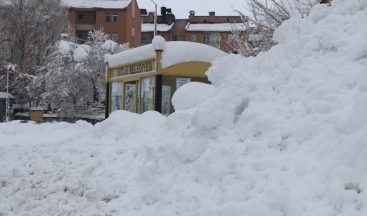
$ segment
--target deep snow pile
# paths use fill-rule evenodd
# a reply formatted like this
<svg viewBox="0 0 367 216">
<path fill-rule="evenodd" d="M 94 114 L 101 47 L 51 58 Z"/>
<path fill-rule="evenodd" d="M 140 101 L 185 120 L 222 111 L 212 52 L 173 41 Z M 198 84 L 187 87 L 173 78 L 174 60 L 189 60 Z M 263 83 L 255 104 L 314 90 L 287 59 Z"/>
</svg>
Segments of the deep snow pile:
<svg viewBox="0 0 367 216">
<path fill-rule="evenodd" d="M 267 53 L 254 58 L 244 60 L 237 56 L 228 56 L 217 61 L 208 73 L 214 84 L 214 88 L 194 84 L 196 89 L 203 91 L 208 98 L 195 97 L 187 107 L 182 103 L 191 91 L 183 86 L 175 97 L 175 104 L 179 110 L 167 118 L 155 112 L 150 112 L 140 115 L 124 112 L 114 112 L 110 118 L 94 127 L 84 122 L 34 125 L 15 122 L 0 125 L 0 215 L 77 215 L 170 216 L 175 215 L 216 216 L 367 216 L 367 103 L 367 0 L 333 0 L 333 7 L 317 6 L 307 19 L 293 19 L 285 23 L 275 34 L 280 44 Z"/>
</svg>

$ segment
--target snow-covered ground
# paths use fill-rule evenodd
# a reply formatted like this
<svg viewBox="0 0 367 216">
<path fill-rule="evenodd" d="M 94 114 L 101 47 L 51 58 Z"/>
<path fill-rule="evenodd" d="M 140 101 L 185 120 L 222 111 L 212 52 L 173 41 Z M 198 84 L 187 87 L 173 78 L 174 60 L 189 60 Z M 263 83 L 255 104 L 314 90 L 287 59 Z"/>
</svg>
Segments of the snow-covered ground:
<svg viewBox="0 0 367 216">
<path fill-rule="evenodd" d="M 281 43 L 270 51 L 255 58 L 245 59 L 233 55 L 217 60 L 208 73 L 215 87 L 194 83 L 182 87 L 174 98 L 177 112 L 167 118 L 153 111 L 140 115 L 120 111 L 113 113 L 110 118 L 95 126 L 82 122 L 74 124 L 63 123 L 27 124 L 16 122 L 0 124 L 0 216 L 71 215 L 171 216 L 175 215 L 192 216 L 367 216 L 367 0 L 334 0 L 331 7 L 317 6 L 308 18 L 288 20 L 276 33 L 276 38 Z M 188 97 L 194 90 L 195 97 Z"/>
</svg>

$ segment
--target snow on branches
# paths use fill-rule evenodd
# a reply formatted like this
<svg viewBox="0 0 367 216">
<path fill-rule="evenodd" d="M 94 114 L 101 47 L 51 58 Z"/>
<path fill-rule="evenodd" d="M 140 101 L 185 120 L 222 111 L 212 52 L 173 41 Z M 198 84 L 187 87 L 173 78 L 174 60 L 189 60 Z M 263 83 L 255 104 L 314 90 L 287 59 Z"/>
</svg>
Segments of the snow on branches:
<svg viewBox="0 0 367 216">
<path fill-rule="evenodd" d="M 308 15 L 312 7 L 320 1 L 318 0 L 246 0 L 249 8 L 250 15 L 247 16 L 239 10 L 233 9 L 241 16 L 247 32 L 244 35 L 243 30 L 237 30 L 233 24 L 231 40 L 227 42 L 232 46 L 233 50 L 245 57 L 254 56 L 261 52 L 268 51 L 273 46 L 278 43 L 273 38 L 273 33 L 284 21 L 288 20 L 291 16 L 295 15 L 303 17 Z"/>
<path fill-rule="evenodd" d="M 49 103 L 54 112 L 66 117 L 74 117 L 78 115 L 94 115 L 103 112 L 105 101 L 105 72 L 106 66 L 105 59 L 106 55 L 112 54 L 127 49 L 127 44 L 121 45 L 109 40 L 107 35 L 101 30 L 97 30 L 89 33 L 89 37 L 86 44 L 78 44 L 65 40 L 60 40 L 53 49 L 52 53 L 49 57 L 49 62 L 46 66 L 44 77 L 45 83 L 45 90 L 43 96 L 44 103 Z"/>
</svg>

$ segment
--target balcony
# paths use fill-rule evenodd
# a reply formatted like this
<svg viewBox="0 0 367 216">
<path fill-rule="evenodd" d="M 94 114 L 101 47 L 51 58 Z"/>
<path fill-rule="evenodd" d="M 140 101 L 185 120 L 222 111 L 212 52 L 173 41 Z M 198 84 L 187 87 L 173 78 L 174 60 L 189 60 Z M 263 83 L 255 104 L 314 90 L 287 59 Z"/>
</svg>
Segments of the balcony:
<svg viewBox="0 0 367 216">
<path fill-rule="evenodd" d="M 94 24 L 76 24 L 75 27 L 76 30 L 79 31 L 91 31 L 96 29 L 96 25 Z"/>
</svg>

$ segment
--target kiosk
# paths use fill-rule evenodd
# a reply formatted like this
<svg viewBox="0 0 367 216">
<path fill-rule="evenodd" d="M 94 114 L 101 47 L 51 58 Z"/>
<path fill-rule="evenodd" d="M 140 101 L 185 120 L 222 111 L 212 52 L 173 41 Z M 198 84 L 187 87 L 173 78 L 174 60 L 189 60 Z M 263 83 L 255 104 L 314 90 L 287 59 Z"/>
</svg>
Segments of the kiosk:
<svg viewBox="0 0 367 216">
<path fill-rule="evenodd" d="M 171 103 L 171 99 L 175 91 L 183 85 L 192 81 L 209 83 L 208 79 L 205 73 L 209 68 L 214 59 L 227 55 L 223 51 L 207 45 L 193 42 L 177 41 L 167 42 L 160 36 L 156 36 L 151 44 L 132 49 L 110 56 L 108 60 L 108 65 L 106 73 L 107 85 L 107 95 L 106 117 L 112 112 L 116 110 L 124 110 L 136 113 L 142 113 L 146 111 L 153 110 L 160 112 L 164 115 L 168 115 L 174 111 Z"/>
</svg>

